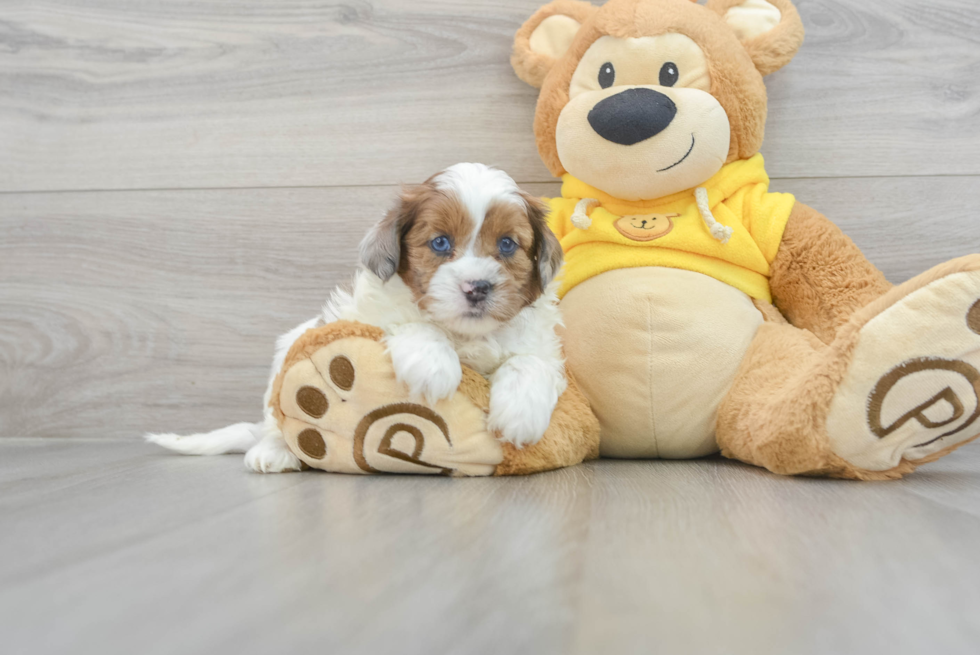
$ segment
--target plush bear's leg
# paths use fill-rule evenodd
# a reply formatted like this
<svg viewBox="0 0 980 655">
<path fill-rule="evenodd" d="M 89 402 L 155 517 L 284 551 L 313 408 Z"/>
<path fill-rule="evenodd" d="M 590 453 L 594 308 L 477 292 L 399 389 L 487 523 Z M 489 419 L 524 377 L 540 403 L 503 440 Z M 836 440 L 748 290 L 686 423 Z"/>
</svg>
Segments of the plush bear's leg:
<svg viewBox="0 0 980 655">
<path fill-rule="evenodd" d="M 788 325 L 773 310 L 759 331 L 719 412 L 716 435 L 723 454 L 785 474 L 806 474 L 863 479 L 899 478 L 920 464 L 937 459 L 980 434 L 980 256 L 974 255 L 949 262 L 900 285 L 855 313 L 837 330 L 835 339 L 827 346 L 811 332 Z"/>
<path fill-rule="evenodd" d="M 785 229 L 779 249 L 771 268 L 770 284 L 775 305 L 792 325 L 811 331 L 825 343 L 831 343 L 836 336 L 838 329 L 847 323 L 855 312 L 889 291 L 893 287 L 878 269 L 866 259 L 851 239 L 820 213 L 798 202 L 794 207 Z"/>
</svg>

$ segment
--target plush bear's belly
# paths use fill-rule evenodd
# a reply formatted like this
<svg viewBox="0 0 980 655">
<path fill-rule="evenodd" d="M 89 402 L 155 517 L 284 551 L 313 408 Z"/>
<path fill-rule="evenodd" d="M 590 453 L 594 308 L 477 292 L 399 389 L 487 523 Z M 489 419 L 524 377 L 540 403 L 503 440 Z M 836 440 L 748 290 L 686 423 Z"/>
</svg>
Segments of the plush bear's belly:
<svg viewBox="0 0 980 655">
<path fill-rule="evenodd" d="M 572 289 L 561 303 L 566 326 L 565 345 L 568 364 L 602 424 L 601 454 L 608 457 L 641 458 L 691 458 L 717 452 L 714 428 L 717 410 L 763 318 L 748 295 L 709 276 L 678 269 L 648 267 L 615 270 L 593 277 Z"/>
</svg>

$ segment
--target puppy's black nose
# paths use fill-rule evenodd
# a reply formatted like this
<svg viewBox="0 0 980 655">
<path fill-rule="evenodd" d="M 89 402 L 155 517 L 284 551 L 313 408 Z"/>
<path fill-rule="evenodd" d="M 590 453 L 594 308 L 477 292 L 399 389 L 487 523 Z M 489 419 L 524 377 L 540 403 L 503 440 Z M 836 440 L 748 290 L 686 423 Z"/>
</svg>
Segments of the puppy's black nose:
<svg viewBox="0 0 980 655">
<path fill-rule="evenodd" d="M 655 136 L 667 128 L 677 114 L 676 105 L 669 97 L 655 90 L 646 88 L 631 88 L 603 100 L 596 104 L 588 115 L 588 120 L 594 131 L 606 140 L 622 145 L 633 145 Z"/>
<path fill-rule="evenodd" d="M 462 288 L 467 299 L 470 303 L 475 304 L 485 300 L 494 286 L 489 281 L 483 280 L 478 280 L 464 283 Z"/>
</svg>

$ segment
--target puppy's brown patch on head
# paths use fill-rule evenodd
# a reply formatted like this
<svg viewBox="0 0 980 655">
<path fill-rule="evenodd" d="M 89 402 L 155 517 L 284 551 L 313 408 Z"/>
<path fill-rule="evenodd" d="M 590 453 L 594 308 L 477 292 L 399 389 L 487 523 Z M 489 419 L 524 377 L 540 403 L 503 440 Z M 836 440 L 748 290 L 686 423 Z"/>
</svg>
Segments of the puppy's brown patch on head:
<svg viewBox="0 0 980 655">
<path fill-rule="evenodd" d="M 415 219 L 402 240 L 402 255 L 398 273 L 413 293 L 415 300 L 425 307 L 427 289 L 432 278 L 441 265 L 454 259 L 471 238 L 474 226 L 465 209 L 455 196 L 441 192 L 433 187 L 426 191 L 420 202 Z M 430 242 L 441 235 L 450 238 L 453 248 L 447 255 L 434 252 L 430 246 Z"/>
<path fill-rule="evenodd" d="M 479 234 L 475 250 L 477 255 L 494 258 L 500 263 L 504 276 L 494 289 L 495 298 L 490 312 L 497 320 L 508 321 L 522 309 L 534 301 L 542 291 L 535 271 L 537 240 L 524 203 L 497 201 L 490 206 Z M 507 237 L 518 245 L 512 255 L 501 252 L 501 241 Z"/>
</svg>

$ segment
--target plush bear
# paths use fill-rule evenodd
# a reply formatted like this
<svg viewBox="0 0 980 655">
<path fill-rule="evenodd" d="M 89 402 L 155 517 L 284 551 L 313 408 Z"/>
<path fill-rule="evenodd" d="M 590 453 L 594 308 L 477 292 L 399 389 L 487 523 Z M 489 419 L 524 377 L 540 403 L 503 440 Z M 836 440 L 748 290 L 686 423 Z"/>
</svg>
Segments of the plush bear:
<svg viewBox="0 0 980 655">
<path fill-rule="evenodd" d="M 686 0 L 610 0 L 600 8 L 578 0 L 555 0 L 536 12 L 516 34 L 512 62 L 517 75 L 540 90 L 533 129 L 544 164 L 563 181 L 560 198 L 551 199 L 550 225 L 561 241 L 567 260 L 562 291 L 567 362 L 600 421 L 602 456 L 637 458 L 692 458 L 716 452 L 775 472 L 861 479 L 895 479 L 977 437 L 980 427 L 980 255 L 973 254 L 941 265 L 894 287 L 832 222 L 787 194 L 771 192 L 760 150 L 768 106 L 763 77 L 789 63 L 804 39 L 801 19 L 789 0 L 709 0 L 705 6 Z"/>
</svg>

